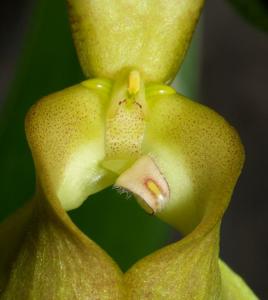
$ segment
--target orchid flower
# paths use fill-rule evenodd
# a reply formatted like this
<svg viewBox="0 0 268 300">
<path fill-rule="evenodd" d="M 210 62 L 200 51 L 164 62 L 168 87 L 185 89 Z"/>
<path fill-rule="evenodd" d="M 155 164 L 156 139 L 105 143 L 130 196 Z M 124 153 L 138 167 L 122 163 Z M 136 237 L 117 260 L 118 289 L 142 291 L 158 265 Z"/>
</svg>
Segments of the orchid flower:
<svg viewBox="0 0 268 300">
<path fill-rule="evenodd" d="M 243 300 L 257 298 L 240 277 L 219 259 L 219 236 L 221 221 L 244 163 L 244 151 L 237 132 L 221 116 L 212 110 L 179 94 L 167 84 L 172 81 L 182 62 L 203 6 L 203 0 L 69 0 L 68 5 L 73 36 L 82 68 L 87 78 L 85 81 L 39 100 L 28 112 L 25 124 L 27 139 L 31 149 L 36 169 L 36 191 L 32 200 L 3 223 L 0 228 L 0 299 L 56 299 L 124 299 L 200 299 Z M 120 191 L 132 193 L 145 211 L 161 219 L 183 234 L 182 239 L 140 260 L 124 274 L 113 260 L 93 241 L 82 233 L 71 220 L 66 212 L 78 207 L 91 195 L 113 185 Z"/>
</svg>

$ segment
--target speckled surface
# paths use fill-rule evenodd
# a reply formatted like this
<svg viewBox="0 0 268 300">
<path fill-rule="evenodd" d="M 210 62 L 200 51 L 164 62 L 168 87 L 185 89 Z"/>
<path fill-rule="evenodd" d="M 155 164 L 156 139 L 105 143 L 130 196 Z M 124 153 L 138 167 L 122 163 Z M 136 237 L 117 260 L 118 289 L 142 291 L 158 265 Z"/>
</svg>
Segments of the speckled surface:
<svg viewBox="0 0 268 300">
<path fill-rule="evenodd" d="M 69 1 L 70 20 L 73 32 L 74 39 L 81 65 L 85 74 L 89 77 L 99 77 L 114 78 L 117 73 L 126 67 L 136 68 L 143 74 L 145 81 L 156 82 L 168 82 L 175 76 L 182 61 L 203 4 L 204 0 L 197 0 L 193 1 L 185 0 L 145 0 L 141 1 L 137 0 L 126 1 L 122 0 L 103 0 L 99 1 L 81 0 Z"/>
</svg>

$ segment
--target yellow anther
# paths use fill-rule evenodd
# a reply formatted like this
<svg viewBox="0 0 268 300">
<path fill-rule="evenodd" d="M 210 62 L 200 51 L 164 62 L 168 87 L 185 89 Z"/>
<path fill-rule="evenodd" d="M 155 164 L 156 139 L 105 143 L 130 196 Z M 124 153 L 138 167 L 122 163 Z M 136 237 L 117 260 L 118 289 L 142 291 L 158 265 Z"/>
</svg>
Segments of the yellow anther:
<svg viewBox="0 0 268 300">
<path fill-rule="evenodd" d="M 160 199 L 160 200 L 164 198 L 163 194 L 160 188 L 159 187 L 153 180 L 150 179 L 145 183 L 150 192 L 158 199 Z"/>
<path fill-rule="evenodd" d="M 138 93 L 140 89 L 140 81 L 141 81 L 140 77 L 140 73 L 137 71 L 135 70 L 130 72 L 129 76 L 128 91 L 130 95 L 134 95 Z"/>
</svg>

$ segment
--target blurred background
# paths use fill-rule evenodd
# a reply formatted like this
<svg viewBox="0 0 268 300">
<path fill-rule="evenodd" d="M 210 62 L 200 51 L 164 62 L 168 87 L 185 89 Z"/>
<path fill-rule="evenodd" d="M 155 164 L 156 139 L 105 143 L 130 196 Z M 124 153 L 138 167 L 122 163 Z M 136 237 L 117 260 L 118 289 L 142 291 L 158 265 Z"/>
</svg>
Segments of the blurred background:
<svg viewBox="0 0 268 300">
<path fill-rule="evenodd" d="M 268 156 L 268 37 L 267 24 L 268 6 L 260 0 L 234 1 L 235 7 L 223 0 L 207 0 L 203 15 L 181 73 L 174 82 L 177 89 L 187 95 L 213 108 L 221 114 L 238 130 L 245 146 L 247 157 L 245 167 L 238 183 L 230 206 L 223 220 L 221 244 L 221 256 L 230 266 L 244 278 L 261 299 L 268 299 L 268 198 Z M 71 40 L 64 0 L 22 0 L 18 2 L 5 1 L 1 4 L 0 17 L 0 196 L 1 205 L 0 221 L 31 197 L 34 190 L 34 173 L 32 161 L 24 136 L 24 118 L 29 106 L 42 96 L 76 83 L 83 79 Z M 82 207 L 70 213 L 76 224 L 107 251 L 121 266 L 124 271 L 137 260 L 179 237 L 171 229 L 156 219 L 146 215 L 137 205 L 133 199 L 122 199 L 113 190 L 106 190 L 85 203 Z M 239 15 L 246 14 L 246 19 Z M 255 22 L 259 27 L 251 25 Z"/>
</svg>

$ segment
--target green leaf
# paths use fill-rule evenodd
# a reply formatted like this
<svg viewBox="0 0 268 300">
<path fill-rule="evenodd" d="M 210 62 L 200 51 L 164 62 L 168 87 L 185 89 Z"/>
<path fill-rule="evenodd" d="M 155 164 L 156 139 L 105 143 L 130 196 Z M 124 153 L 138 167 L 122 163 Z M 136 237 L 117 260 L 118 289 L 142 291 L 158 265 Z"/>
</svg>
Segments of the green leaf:
<svg viewBox="0 0 268 300">
<path fill-rule="evenodd" d="M 268 31 L 268 5 L 266 1 L 264 0 L 229 0 L 229 1 L 235 8 L 239 13 L 242 16 L 254 25 L 265 31 Z"/>
</svg>

